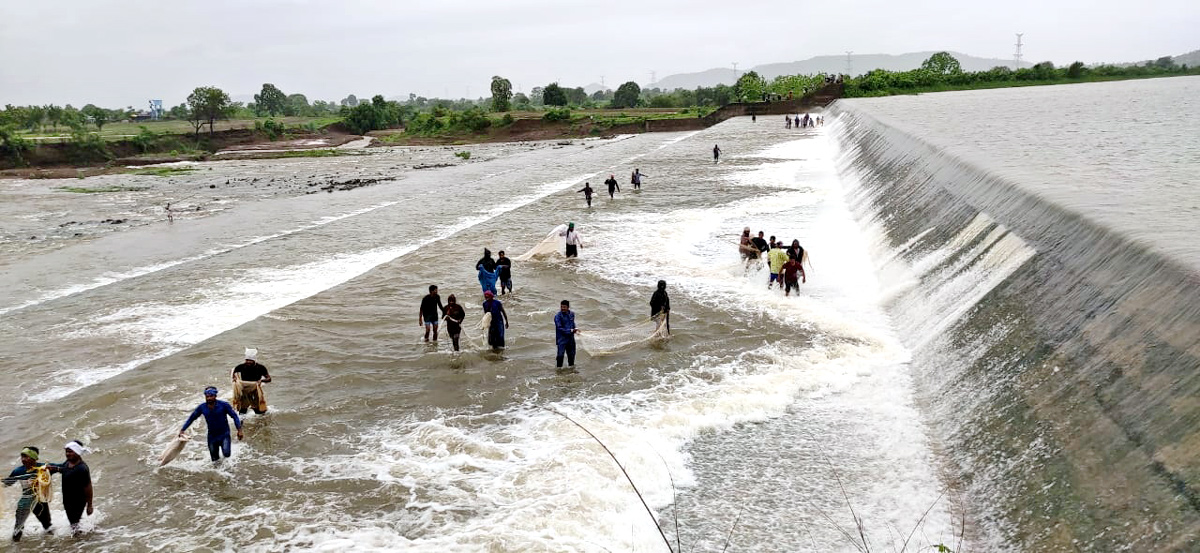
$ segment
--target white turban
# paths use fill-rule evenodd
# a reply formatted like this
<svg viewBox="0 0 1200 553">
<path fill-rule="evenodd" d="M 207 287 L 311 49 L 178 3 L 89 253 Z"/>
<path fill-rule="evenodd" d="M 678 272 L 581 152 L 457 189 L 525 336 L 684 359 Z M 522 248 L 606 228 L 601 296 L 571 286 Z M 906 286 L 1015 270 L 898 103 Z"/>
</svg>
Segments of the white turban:
<svg viewBox="0 0 1200 553">
<path fill-rule="evenodd" d="M 86 453 L 90 453 L 92 451 L 77 441 L 72 441 L 66 444 L 64 448 L 72 451 L 81 456 Z"/>
<path fill-rule="evenodd" d="M 257 357 L 258 350 L 254 348 L 245 348 L 245 359 L 252 360 L 256 360 L 256 355 Z"/>
</svg>

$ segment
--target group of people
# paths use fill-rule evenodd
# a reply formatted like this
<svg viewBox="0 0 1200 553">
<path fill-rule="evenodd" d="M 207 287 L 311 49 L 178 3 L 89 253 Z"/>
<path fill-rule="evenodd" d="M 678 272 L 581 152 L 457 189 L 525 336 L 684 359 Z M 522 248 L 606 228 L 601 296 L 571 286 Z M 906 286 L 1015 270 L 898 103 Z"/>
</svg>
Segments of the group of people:
<svg viewBox="0 0 1200 553">
<path fill-rule="evenodd" d="M 615 193 L 621 191 L 614 174 L 610 174 L 608 178 L 604 181 L 611 199 L 615 199 Z M 641 190 L 642 179 L 649 176 L 640 172 L 640 169 L 635 169 L 631 175 L 631 182 L 634 190 Z M 592 206 L 592 197 L 595 193 L 595 189 L 591 188 L 589 182 L 585 182 L 585 186 L 576 193 L 583 193 L 588 207 Z"/>
<path fill-rule="evenodd" d="M 790 115 L 785 116 L 785 128 L 790 129 L 794 127 L 798 129 L 801 129 L 820 126 L 824 124 L 823 116 L 818 116 L 814 117 L 807 113 L 802 116 L 798 115 L 794 117 Z"/>
<path fill-rule="evenodd" d="M 763 231 L 759 231 L 757 236 L 752 237 L 750 227 L 745 227 L 739 242 L 739 250 L 749 270 L 766 255 L 766 265 L 769 270 L 768 290 L 778 284 L 788 297 L 794 288 L 799 295 L 799 284 L 806 283 L 806 275 L 803 265 L 805 258 L 805 250 L 795 238 L 790 245 L 786 245 L 781 241 L 777 241 L 775 235 L 766 240 Z"/>
<path fill-rule="evenodd" d="M 262 393 L 262 384 L 269 383 L 272 379 L 266 366 L 257 362 L 258 349 L 246 348 L 243 362 L 234 367 L 230 374 L 234 389 L 234 404 L 217 399 L 219 390 L 214 386 L 207 386 L 203 392 L 205 401 L 196 407 L 180 428 L 179 437 L 184 438 L 186 430 L 200 417 L 204 418 L 207 429 L 207 446 L 212 463 L 219 463 L 222 455 L 226 458 L 231 457 L 232 447 L 232 437 L 228 419 L 232 419 L 236 429 L 236 435 L 239 441 L 244 439 L 243 422 L 239 415 L 246 415 L 251 408 L 256 414 L 262 415 L 268 412 L 265 399 L 256 395 Z"/>
<path fill-rule="evenodd" d="M 39 447 L 29 446 L 22 449 L 19 456 L 20 464 L 0 481 L 5 486 L 20 485 L 21 493 L 16 509 L 12 541 L 20 541 L 28 517 L 32 513 L 49 535 L 52 523 L 49 507 L 50 474 L 62 475 L 61 487 L 62 501 L 73 535 L 79 535 L 82 514 L 93 515 L 93 491 L 90 468 L 81 456 L 91 452 L 81 440 L 72 440 L 64 446 L 65 460 L 61 463 L 44 463 L 40 461 L 41 453 Z M 266 402 L 249 391 L 244 396 L 235 391 L 235 406 L 217 399 L 218 389 L 212 385 L 203 390 L 205 401 L 196 407 L 180 429 L 179 436 L 183 438 L 188 427 L 202 415 L 207 425 L 207 442 L 211 460 L 217 464 L 221 456 L 230 457 L 232 447 L 228 418 L 233 419 L 238 439 L 244 438 L 239 412 L 244 415 L 252 408 L 256 414 L 266 414 Z M 247 348 L 244 362 L 234 367 L 230 374 L 235 386 L 255 387 L 261 394 L 261 384 L 272 380 L 265 366 L 255 361 L 257 349 Z"/>
<path fill-rule="evenodd" d="M 512 290 L 511 275 L 511 260 L 500 250 L 498 259 L 492 259 L 490 250 L 485 249 L 483 256 L 476 265 L 484 300 L 481 305 L 487 330 L 487 344 L 494 352 L 506 348 L 505 333 L 509 326 L 509 318 L 502 302 L 498 299 L 495 284 L 496 279 L 501 280 L 501 295 Z M 437 341 L 439 322 L 445 319 L 455 352 L 460 351 L 460 336 L 466 312 L 453 295 L 448 296 L 447 303 L 443 305 L 436 285 L 430 285 L 427 294 L 422 298 L 419 309 L 419 323 L 425 327 L 424 342 Z M 554 317 L 557 350 L 556 363 L 558 367 L 563 367 L 564 357 L 569 367 L 574 366 L 576 351 L 575 337 L 579 330 L 575 323 L 575 314 L 570 309 L 570 301 L 564 299 L 560 304 L 560 310 Z M 564 256 L 568 258 L 577 257 L 582 241 L 573 221 L 567 223 L 565 228 L 557 233 L 565 242 Z M 659 281 L 658 286 L 651 299 L 651 317 L 658 317 L 668 313 L 670 308 L 665 281 Z M 641 171 L 634 171 L 635 179 Z"/>
<path fill-rule="evenodd" d="M 51 513 L 49 508 L 50 494 L 50 474 L 61 474 L 61 491 L 63 504 L 73 535 L 80 534 L 80 522 L 84 513 L 93 515 L 93 493 L 90 469 L 81 456 L 90 451 L 79 440 L 72 440 L 64 446 L 65 460 L 61 463 L 45 463 L 40 461 L 40 448 L 33 446 L 25 446 L 19 453 L 20 464 L 1 480 L 4 486 L 20 485 L 21 493 L 16 508 L 12 541 L 20 541 L 29 515 L 33 514 L 48 534 L 53 534 Z"/>
</svg>

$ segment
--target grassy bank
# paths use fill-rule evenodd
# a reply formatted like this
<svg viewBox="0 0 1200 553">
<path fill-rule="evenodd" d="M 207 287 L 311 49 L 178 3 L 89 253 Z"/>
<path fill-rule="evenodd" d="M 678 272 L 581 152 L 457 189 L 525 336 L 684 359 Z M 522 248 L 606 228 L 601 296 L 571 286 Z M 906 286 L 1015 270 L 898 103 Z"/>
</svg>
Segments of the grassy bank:
<svg viewBox="0 0 1200 553">
<path fill-rule="evenodd" d="M 1168 74 L 1168 75 L 1122 76 L 1091 76 L 1079 78 L 1029 80 L 1015 81 L 983 82 L 960 84 L 939 83 L 929 85 L 868 91 L 847 89 L 845 97 L 849 98 L 858 97 L 879 97 L 897 95 L 909 95 L 926 93 L 1022 87 L 1120 81 L 1175 77 L 1187 75 Z"/>
<path fill-rule="evenodd" d="M 89 131 L 90 134 L 97 135 L 108 141 L 133 138 L 147 132 L 162 136 L 171 135 L 186 136 L 195 135 L 195 129 L 188 121 L 176 120 L 162 121 L 116 122 L 107 124 L 99 131 Z M 318 130 L 341 121 L 341 117 L 278 117 L 270 118 L 236 119 L 215 121 L 214 128 L 216 132 L 243 129 L 256 129 L 256 124 L 260 127 L 269 119 L 287 128 L 309 130 Z M 57 130 L 50 128 L 43 128 L 37 132 L 24 130 L 17 133 L 23 138 L 41 143 L 47 142 L 64 141 L 71 139 L 71 129 L 61 125 Z M 204 135 L 209 132 L 206 127 L 200 134 Z"/>
</svg>

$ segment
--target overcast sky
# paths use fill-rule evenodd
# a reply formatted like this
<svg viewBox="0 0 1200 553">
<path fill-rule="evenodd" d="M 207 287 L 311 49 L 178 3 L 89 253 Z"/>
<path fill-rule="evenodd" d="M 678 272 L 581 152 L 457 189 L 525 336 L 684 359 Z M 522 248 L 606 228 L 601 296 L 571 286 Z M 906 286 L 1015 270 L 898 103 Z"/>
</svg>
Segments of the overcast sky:
<svg viewBox="0 0 1200 553">
<path fill-rule="evenodd" d="M 675 73 L 694 72 L 738 62 L 741 70 L 765 63 L 796 61 L 818 55 L 953 50 L 981 57 L 1012 58 L 1015 32 L 1024 32 L 1026 61 L 1136 61 L 1200 49 L 1200 0 L 1015 0 L 1002 2 L 874 0 L 807 1 L 613 0 L 602 1 L 534 0 L 481 1 L 469 0 L 171 0 L 158 2 L 123 0 L 0 0 L 0 104 L 59 104 L 143 107 L 151 97 L 176 105 L 196 86 L 215 85 L 235 96 L 255 94 L 266 81 L 288 93 L 303 93 L 311 100 L 338 100 L 347 95 L 487 96 L 491 75 L 505 76 L 521 92 L 554 81 L 574 87 L 604 80 L 611 87 L 631 79 L 646 85 L 653 69 L 659 78 Z"/>
</svg>

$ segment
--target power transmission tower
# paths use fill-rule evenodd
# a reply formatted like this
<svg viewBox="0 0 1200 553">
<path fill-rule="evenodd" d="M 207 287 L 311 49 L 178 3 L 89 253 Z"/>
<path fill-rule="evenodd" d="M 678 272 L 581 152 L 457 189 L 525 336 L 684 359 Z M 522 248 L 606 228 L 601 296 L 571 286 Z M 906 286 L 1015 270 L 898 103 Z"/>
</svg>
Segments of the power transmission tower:
<svg viewBox="0 0 1200 553">
<path fill-rule="evenodd" d="M 737 72 L 737 66 L 740 62 L 732 62 L 733 69 L 735 74 L 735 81 L 739 76 Z"/>
<path fill-rule="evenodd" d="M 852 51 L 845 51 L 846 55 L 846 73 L 847 77 L 853 76 Z"/>
<path fill-rule="evenodd" d="M 654 70 L 650 70 L 652 71 L 649 71 L 650 79 L 650 83 L 651 87 L 657 82 L 656 77 L 656 73 Z"/>
<path fill-rule="evenodd" d="M 1022 41 L 1023 33 L 1016 33 L 1017 41 L 1015 45 L 1016 49 L 1014 55 L 1014 62 L 1015 66 L 1013 70 L 1020 69 L 1020 65 L 1023 57 L 1022 50 L 1023 43 Z"/>
<path fill-rule="evenodd" d="M 600 77 L 600 83 L 602 88 L 606 87 L 605 86 L 605 77 L 606 76 L 602 75 Z"/>
</svg>

